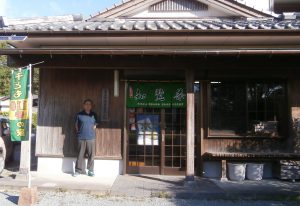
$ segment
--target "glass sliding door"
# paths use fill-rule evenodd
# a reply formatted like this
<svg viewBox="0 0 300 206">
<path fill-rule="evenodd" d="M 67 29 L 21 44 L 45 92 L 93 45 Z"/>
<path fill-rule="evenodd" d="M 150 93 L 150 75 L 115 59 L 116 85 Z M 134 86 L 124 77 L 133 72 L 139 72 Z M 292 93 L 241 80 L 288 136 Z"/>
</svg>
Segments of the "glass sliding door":
<svg viewBox="0 0 300 206">
<path fill-rule="evenodd" d="M 186 109 L 175 109 L 170 108 L 166 109 L 154 108 L 130 108 L 128 111 L 128 152 L 127 173 L 138 174 L 156 174 L 177 175 L 181 174 L 184 175 L 186 166 Z"/>
</svg>

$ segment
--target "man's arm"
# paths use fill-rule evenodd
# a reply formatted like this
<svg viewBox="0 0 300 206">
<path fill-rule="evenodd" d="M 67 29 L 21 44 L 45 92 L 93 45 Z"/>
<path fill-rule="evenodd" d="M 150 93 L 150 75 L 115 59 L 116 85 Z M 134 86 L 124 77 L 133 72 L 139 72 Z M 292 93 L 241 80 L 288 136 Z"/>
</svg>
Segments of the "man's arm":
<svg viewBox="0 0 300 206">
<path fill-rule="evenodd" d="M 77 134 L 79 132 L 78 125 L 79 124 L 75 123 L 75 130 Z"/>
<path fill-rule="evenodd" d="M 98 117 L 96 113 L 94 113 L 95 122 L 94 129 L 96 129 L 99 124 L 98 119 Z"/>
</svg>

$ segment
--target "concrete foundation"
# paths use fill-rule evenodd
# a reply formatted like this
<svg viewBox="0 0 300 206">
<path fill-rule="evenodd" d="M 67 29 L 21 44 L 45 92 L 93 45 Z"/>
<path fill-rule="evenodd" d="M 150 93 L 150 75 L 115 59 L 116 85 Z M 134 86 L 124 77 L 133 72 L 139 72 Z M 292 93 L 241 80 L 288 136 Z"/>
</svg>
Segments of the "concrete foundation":
<svg viewBox="0 0 300 206">
<path fill-rule="evenodd" d="M 38 160 L 38 173 L 47 174 L 53 174 L 68 173 L 72 174 L 74 172 L 75 168 L 76 158 L 55 158 L 43 157 L 39 157 Z M 94 167 L 95 176 L 102 177 L 115 177 L 123 173 L 122 168 L 122 160 L 95 160 Z"/>
</svg>

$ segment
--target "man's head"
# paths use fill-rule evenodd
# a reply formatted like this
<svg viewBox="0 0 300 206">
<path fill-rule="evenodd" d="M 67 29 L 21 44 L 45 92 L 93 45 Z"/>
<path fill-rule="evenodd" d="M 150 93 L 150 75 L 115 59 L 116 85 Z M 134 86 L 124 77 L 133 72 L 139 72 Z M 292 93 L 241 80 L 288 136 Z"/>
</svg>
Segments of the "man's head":
<svg viewBox="0 0 300 206">
<path fill-rule="evenodd" d="M 93 102 L 91 99 L 86 99 L 85 101 L 84 99 L 83 106 L 83 107 L 86 112 L 90 112 L 92 110 Z"/>
</svg>

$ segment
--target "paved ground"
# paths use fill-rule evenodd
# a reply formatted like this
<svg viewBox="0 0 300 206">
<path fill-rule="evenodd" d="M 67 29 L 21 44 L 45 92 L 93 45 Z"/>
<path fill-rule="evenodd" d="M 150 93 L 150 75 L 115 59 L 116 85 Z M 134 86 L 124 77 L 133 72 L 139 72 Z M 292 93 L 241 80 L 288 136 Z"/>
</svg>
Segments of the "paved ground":
<svg viewBox="0 0 300 206">
<path fill-rule="evenodd" d="M 250 200 L 222 200 L 188 199 L 162 198 L 145 198 L 115 197 L 103 195 L 95 194 L 91 194 L 64 192 L 41 192 L 39 196 L 39 201 L 37 206 L 80 206 L 84 205 L 95 206 L 229 206 L 233 205 L 238 206 L 299 206 L 299 203 L 295 202 L 277 201 L 268 201 L 258 200 L 254 201 Z M 0 192 L 0 206 L 13 206 L 17 205 L 18 197 L 18 193 L 14 192 Z"/>
<path fill-rule="evenodd" d="M 188 184 L 184 181 L 184 177 L 172 176 L 158 176 L 148 175 L 134 176 L 127 175 L 123 176 L 119 176 L 115 182 L 111 190 L 112 195 L 122 196 L 139 197 L 153 197 L 165 196 L 177 198 L 190 198 L 188 199 L 197 198 L 200 196 L 212 194 L 216 195 L 219 194 L 219 195 L 224 194 L 224 191 L 214 183 L 207 179 L 203 179 L 197 178 L 194 184 Z"/>
<path fill-rule="evenodd" d="M 117 177 L 94 177 L 92 178 L 85 175 L 80 175 L 75 178 L 70 174 L 63 173 L 58 175 L 53 175 L 39 174 L 36 172 L 32 172 L 32 185 L 37 187 L 41 190 L 54 190 L 58 189 L 71 190 L 81 191 L 94 190 L 98 190 L 109 191 L 113 185 L 113 184 Z M 9 190 L 13 189 L 17 189 L 22 187 L 27 186 L 27 176 L 21 175 L 17 172 L 13 172 L 5 171 L 0 177 L 0 188 Z"/>
<path fill-rule="evenodd" d="M 295 183 L 287 181 L 273 180 L 251 181 L 236 182 L 228 181 L 222 182 L 218 180 L 202 178 L 196 178 L 195 183 L 193 184 L 188 184 L 184 181 L 184 177 L 172 176 L 152 176 L 148 175 L 142 176 L 134 176 L 126 175 L 124 176 L 119 176 L 115 182 L 111 190 L 111 195 L 138 197 L 153 197 L 167 196 L 172 198 L 195 199 L 203 198 L 205 199 L 226 198 L 226 199 L 230 198 L 235 199 L 236 197 L 244 199 L 250 198 L 255 199 L 276 199 L 274 196 L 280 199 L 290 196 L 300 198 L 300 181 L 295 182 Z"/>
<path fill-rule="evenodd" d="M 165 206 L 214 205 L 241 205 L 245 206 L 268 205 L 272 206 L 293 205 L 300 205 L 300 181 L 294 183 L 285 181 L 273 180 L 234 182 L 229 181 L 223 182 L 217 180 L 201 178 L 197 178 L 193 184 L 185 183 L 184 177 L 172 176 L 155 176 L 151 175 L 134 176 L 126 175 L 115 178 L 99 177 L 92 178 L 87 176 L 81 176 L 74 178 L 69 174 L 62 174 L 58 176 L 41 175 L 37 173 L 33 173 L 33 185 L 38 186 L 39 196 L 39 205 L 45 206 L 49 205 L 53 206 L 100 205 L 108 206 L 112 205 L 139 206 L 141 205 L 150 206 L 154 205 Z M 0 206 L 7 206 L 16 205 L 18 198 L 18 192 L 21 187 L 26 186 L 26 178 L 13 171 L 6 171 L 0 179 Z"/>
</svg>

